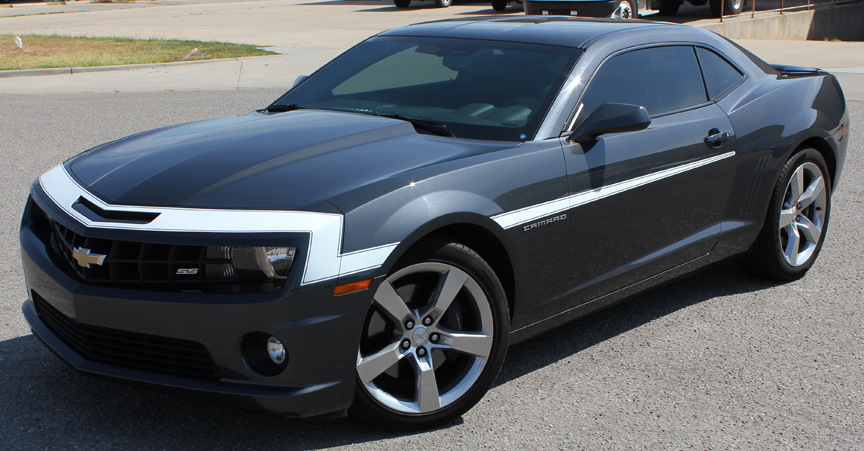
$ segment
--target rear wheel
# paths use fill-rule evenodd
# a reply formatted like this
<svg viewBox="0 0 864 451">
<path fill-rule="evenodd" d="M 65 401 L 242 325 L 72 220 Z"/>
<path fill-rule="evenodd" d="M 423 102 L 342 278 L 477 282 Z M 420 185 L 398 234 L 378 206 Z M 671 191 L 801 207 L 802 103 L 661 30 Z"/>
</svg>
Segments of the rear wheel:
<svg viewBox="0 0 864 451">
<path fill-rule="evenodd" d="M 830 180 L 825 162 L 821 154 L 814 149 L 805 149 L 793 155 L 786 164 L 775 187 L 763 228 L 748 255 L 739 260 L 739 265 L 750 273 L 775 279 L 788 281 L 803 277 L 815 261 L 824 241 L 830 214 Z"/>
<path fill-rule="evenodd" d="M 508 2 L 508 0 L 491 0 L 491 4 L 494 10 L 497 11 L 501 12 L 505 10 L 507 6 Z"/>
<path fill-rule="evenodd" d="M 396 6 L 400 8 L 407 8 L 410 4 L 411 0 L 394 0 L 395 7 Z"/>
<path fill-rule="evenodd" d="M 382 282 L 373 297 L 373 304 L 366 318 L 357 358 L 357 384 L 355 400 L 351 410 L 357 417 L 386 428 L 405 430 L 425 429 L 451 422 L 476 404 L 492 385 L 503 363 L 509 334 L 509 316 L 504 291 L 494 272 L 480 256 L 461 244 L 444 241 L 434 241 L 420 244 L 403 263 L 402 268 Z"/>
<path fill-rule="evenodd" d="M 452 1 L 453 0 L 435 0 L 435 2 L 436 6 L 441 7 L 448 7 L 451 5 Z"/>
<path fill-rule="evenodd" d="M 728 15 L 737 15 L 741 13 L 743 9 L 744 4 L 744 0 L 725 0 L 726 2 L 723 12 L 723 14 Z M 712 13 L 715 17 L 719 17 L 721 14 L 721 0 L 709 0 L 709 5 Z"/>
</svg>

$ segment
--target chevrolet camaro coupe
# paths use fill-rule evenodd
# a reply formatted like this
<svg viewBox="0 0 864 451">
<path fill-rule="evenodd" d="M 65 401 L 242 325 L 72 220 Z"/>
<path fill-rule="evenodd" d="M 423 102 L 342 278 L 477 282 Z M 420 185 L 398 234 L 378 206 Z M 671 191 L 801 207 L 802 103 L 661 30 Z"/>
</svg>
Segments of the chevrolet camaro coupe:
<svg viewBox="0 0 864 451">
<path fill-rule="evenodd" d="M 816 260 L 829 222 L 832 192 L 841 174 L 848 141 L 848 114 L 836 77 L 817 69 L 769 65 L 732 42 L 704 30 L 678 25 L 627 20 L 526 17 L 441 20 L 398 28 L 368 38 L 306 78 L 265 109 L 245 114 L 160 128 L 99 145 L 63 163 L 34 181 L 19 232 L 28 296 L 22 310 L 33 331 L 55 354 L 83 374 L 292 415 L 337 417 L 347 412 L 385 428 L 420 429 L 447 423 L 470 409 L 493 384 L 510 345 L 730 257 L 753 273 L 785 281 L 802 277 Z"/>
</svg>

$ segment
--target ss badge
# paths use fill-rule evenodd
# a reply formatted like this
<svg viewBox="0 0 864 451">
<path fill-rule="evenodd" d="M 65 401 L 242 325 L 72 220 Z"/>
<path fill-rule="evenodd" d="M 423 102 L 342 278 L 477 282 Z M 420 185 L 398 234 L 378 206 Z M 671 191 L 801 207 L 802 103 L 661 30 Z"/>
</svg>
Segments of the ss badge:
<svg viewBox="0 0 864 451">
<path fill-rule="evenodd" d="M 198 268 L 179 268 L 176 272 L 177 275 L 194 275 L 198 274 Z"/>
</svg>

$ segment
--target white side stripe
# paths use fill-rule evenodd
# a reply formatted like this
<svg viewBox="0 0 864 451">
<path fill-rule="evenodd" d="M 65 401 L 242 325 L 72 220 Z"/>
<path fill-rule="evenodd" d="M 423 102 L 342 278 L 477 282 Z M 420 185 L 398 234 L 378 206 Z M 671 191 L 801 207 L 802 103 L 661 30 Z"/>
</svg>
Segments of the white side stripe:
<svg viewBox="0 0 864 451">
<path fill-rule="evenodd" d="M 507 229 L 523 224 L 548 217 L 613 195 L 649 184 L 679 174 L 732 157 L 737 153 L 733 151 L 678 166 L 595 189 L 578 193 L 570 196 L 557 199 L 536 205 L 500 214 L 492 217 L 502 228 Z"/>
<path fill-rule="evenodd" d="M 308 233 L 310 238 L 302 285 L 328 280 L 344 275 L 380 267 L 399 243 L 395 243 L 345 254 L 341 254 L 343 226 L 343 215 L 336 214 L 296 211 L 232 210 L 110 205 L 89 193 L 72 178 L 61 164 L 40 177 L 40 184 L 51 200 L 68 214 L 89 228 L 160 232 L 235 233 Z M 112 211 L 146 212 L 159 213 L 157 218 L 146 224 L 91 221 L 72 207 L 78 200 L 80 196 L 104 209 Z"/>
</svg>

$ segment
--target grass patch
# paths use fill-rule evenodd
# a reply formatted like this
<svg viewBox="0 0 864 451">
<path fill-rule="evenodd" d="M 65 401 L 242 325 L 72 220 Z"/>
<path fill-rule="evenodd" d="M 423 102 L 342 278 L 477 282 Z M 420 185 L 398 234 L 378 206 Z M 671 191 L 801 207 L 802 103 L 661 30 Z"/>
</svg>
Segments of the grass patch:
<svg viewBox="0 0 864 451">
<path fill-rule="evenodd" d="M 102 38 L 82 37 L 22 35 L 24 47 L 20 50 L 15 44 L 12 35 L 0 35 L 0 70 L 11 70 L 44 68 L 83 67 L 136 64 L 147 64 L 180 61 L 192 48 L 197 48 L 198 52 L 187 60 L 200 60 L 267 55 L 276 54 L 252 45 L 184 40 L 166 40 L 158 39 L 140 40 L 125 38 Z"/>
</svg>

